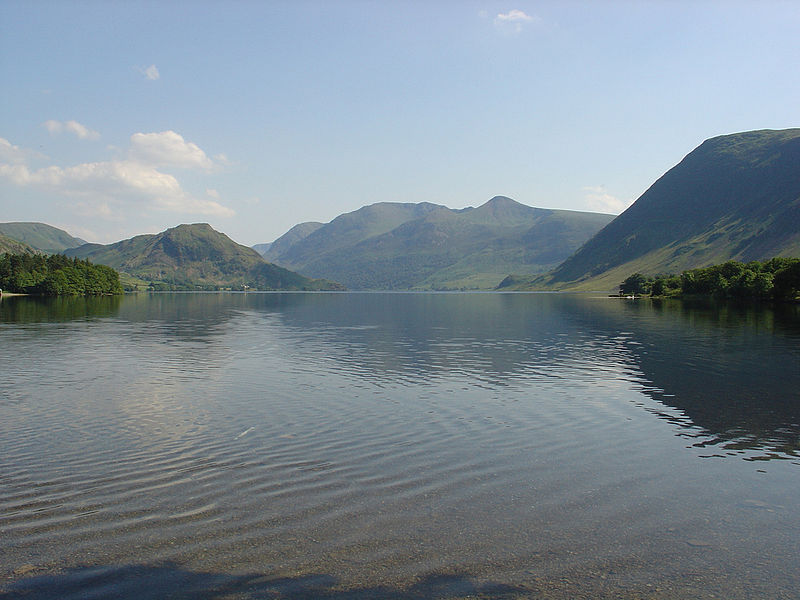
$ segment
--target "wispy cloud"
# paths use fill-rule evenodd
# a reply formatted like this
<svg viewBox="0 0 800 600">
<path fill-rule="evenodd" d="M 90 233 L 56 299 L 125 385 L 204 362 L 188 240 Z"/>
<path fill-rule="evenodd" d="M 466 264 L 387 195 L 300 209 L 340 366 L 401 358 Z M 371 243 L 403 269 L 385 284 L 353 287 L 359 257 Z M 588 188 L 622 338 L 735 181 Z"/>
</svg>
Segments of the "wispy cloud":
<svg viewBox="0 0 800 600">
<path fill-rule="evenodd" d="M 136 70 L 140 72 L 146 79 L 152 81 L 160 79 L 160 74 L 158 68 L 153 64 L 148 67 L 136 67 Z"/>
<path fill-rule="evenodd" d="M 524 25 L 529 24 L 538 23 L 541 19 L 534 15 L 530 15 L 519 9 L 513 9 L 506 13 L 500 13 L 495 17 L 494 22 L 495 27 L 502 31 L 509 33 L 520 33 Z"/>
<path fill-rule="evenodd" d="M 593 211 L 612 214 L 619 214 L 628 208 L 634 201 L 621 199 L 612 195 L 606 190 L 605 186 L 599 186 L 589 186 L 582 188 L 584 194 L 584 198 L 587 208 Z"/>
<path fill-rule="evenodd" d="M 100 138 L 100 134 L 96 131 L 92 130 L 78 122 L 73 120 L 62 122 L 55 120 L 47 120 L 42 125 L 52 134 L 59 134 L 64 132 L 73 134 L 80 139 L 91 140 L 96 140 Z"/>
</svg>

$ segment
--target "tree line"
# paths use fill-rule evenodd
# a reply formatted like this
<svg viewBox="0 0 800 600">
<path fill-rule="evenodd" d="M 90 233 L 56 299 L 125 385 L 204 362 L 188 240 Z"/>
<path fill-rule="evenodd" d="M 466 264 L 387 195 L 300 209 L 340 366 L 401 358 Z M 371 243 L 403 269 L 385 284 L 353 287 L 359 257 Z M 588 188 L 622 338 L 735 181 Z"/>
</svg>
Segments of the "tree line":
<svg viewBox="0 0 800 600">
<path fill-rule="evenodd" d="M 0 290 L 18 293 L 38 294 L 51 296 L 64 295 L 103 295 L 123 293 L 118 272 L 112 268 L 104 265 L 94 265 L 88 261 L 57 254 L 47 256 L 39 254 L 15 254 L 5 253 L 0 255 Z"/>
<path fill-rule="evenodd" d="M 794 258 L 777 257 L 764 262 L 753 261 L 746 263 L 730 261 L 717 265 L 685 271 L 679 275 L 658 275 L 654 277 L 648 277 L 636 272 L 620 284 L 619 291 L 621 295 L 635 295 L 648 294 L 652 296 L 678 297 L 683 296 L 710 296 L 718 298 L 772 300 L 784 301 L 797 299 L 800 294 L 800 259 Z"/>
</svg>

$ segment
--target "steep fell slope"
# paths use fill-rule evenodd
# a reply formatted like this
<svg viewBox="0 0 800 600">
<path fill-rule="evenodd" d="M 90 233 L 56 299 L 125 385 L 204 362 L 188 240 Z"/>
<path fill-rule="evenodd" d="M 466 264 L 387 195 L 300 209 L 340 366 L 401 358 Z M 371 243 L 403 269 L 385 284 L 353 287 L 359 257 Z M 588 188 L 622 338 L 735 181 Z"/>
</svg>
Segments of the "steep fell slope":
<svg viewBox="0 0 800 600">
<path fill-rule="evenodd" d="M 728 260 L 762 260 L 777 256 L 800 256 L 800 129 L 754 131 L 716 137 L 706 141 L 658 180 L 629 208 L 584 245 L 580 250 L 547 276 L 534 281 L 531 287 L 610 289 L 631 273 L 659 274 L 706 266 Z"/>
</svg>

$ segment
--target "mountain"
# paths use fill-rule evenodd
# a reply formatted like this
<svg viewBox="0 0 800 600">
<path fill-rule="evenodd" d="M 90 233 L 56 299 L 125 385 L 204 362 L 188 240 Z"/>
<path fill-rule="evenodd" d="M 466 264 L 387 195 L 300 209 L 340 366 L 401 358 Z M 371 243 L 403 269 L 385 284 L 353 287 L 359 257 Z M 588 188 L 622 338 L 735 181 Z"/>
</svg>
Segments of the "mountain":
<svg viewBox="0 0 800 600">
<path fill-rule="evenodd" d="M 561 265 L 545 276 L 524 281 L 516 280 L 517 287 L 532 289 L 612 289 L 635 271 L 648 275 L 674 273 L 732 260 L 746 261 L 767 259 L 777 256 L 800 257 L 800 129 L 751 131 L 717 137 L 707 140 L 659 179 L 627 210 L 611 222 Z"/>
<path fill-rule="evenodd" d="M 62 230 L 44 223 L 30 222 L 9 222 L 0 224 L 0 233 L 43 252 L 51 254 L 58 253 L 69 248 L 74 248 L 87 243 L 83 240 L 74 237 Z"/>
<path fill-rule="evenodd" d="M 541 273 L 556 266 L 612 219 L 612 215 L 534 208 L 523 205 L 507 197 L 497 196 L 480 207 L 455 210 L 436 204 L 377 203 L 342 215 L 291 243 L 283 243 L 291 231 L 275 242 L 265 256 L 273 262 L 313 277 L 334 279 L 353 289 L 493 289 L 509 271 L 522 270 L 531 273 Z"/>
<path fill-rule="evenodd" d="M 264 255 L 269 249 L 272 245 L 272 243 L 264 243 L 260 244 L 256 244 L 251 247 L 257 252 L 263 257 Z"/>
<path fill-rule="evenodd" d="M 266 258 L 279 264 L 304 265 L 311 263 L 323 254 L 347 248 L 367 239 L 390 231 L 402 224 L 421 217 L 430 212 L 443 207 L 428 203 L 415 204 L 409 203 L 394 203 L 384 202 L 363 207 L 355 211 L 338 216 L 332 221 L 304 237 L 297 236 L 296 242 L 292 243 L 290 234 L 294 228 L 276 240 Z"/>
<path fill-rule="evenodd" d="M 207 224 L 184 224 L 155 235 L 141 235 L 109 245 L 89 244 L 65 251 L 65 255 L 86 258 L 95 263 L 104 264 L 146 281 L 157 281 L 181 286 L 224 287 L 291 290 L 312 289 L 342 289 L 337 284 L 309 279 L 291 271 L 266 262 L 255 250 L 236 243 Z"/>
<path fill-rule="evenodd" d="M 4 253 L 17 254 L 35 254 L 39 252 L 29 245 L 12 238 L 1 233 L 0 234 L 0 254 Z"/>
<path fill-rule="evenodd" d="M 273 256 L 278 256 L 292 246 L 323 226 L 323 223 L 315 222 L 305 222 L 294 226 L 279 238 L 273 242 L 268 244 L 260 244 L 253 247 L 268 260 Z"/>
</svg>

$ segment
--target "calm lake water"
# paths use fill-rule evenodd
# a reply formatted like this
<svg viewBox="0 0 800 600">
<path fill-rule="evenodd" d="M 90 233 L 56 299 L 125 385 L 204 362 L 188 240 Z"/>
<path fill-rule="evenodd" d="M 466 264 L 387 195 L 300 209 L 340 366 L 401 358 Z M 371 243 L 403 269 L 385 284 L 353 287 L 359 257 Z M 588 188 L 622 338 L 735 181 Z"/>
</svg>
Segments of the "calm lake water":
<svg viewBox="0 0 800 600">
<path fill-rule="evenodd" d="M 4 298 L 0 305 L 0 597 L 4 598 L 604 598 L 798 598 L 800 583 L 800 308 L 737 308 L 559 294 L 221 294 L 142 294 L 98 299 Z"/>
</svg>

